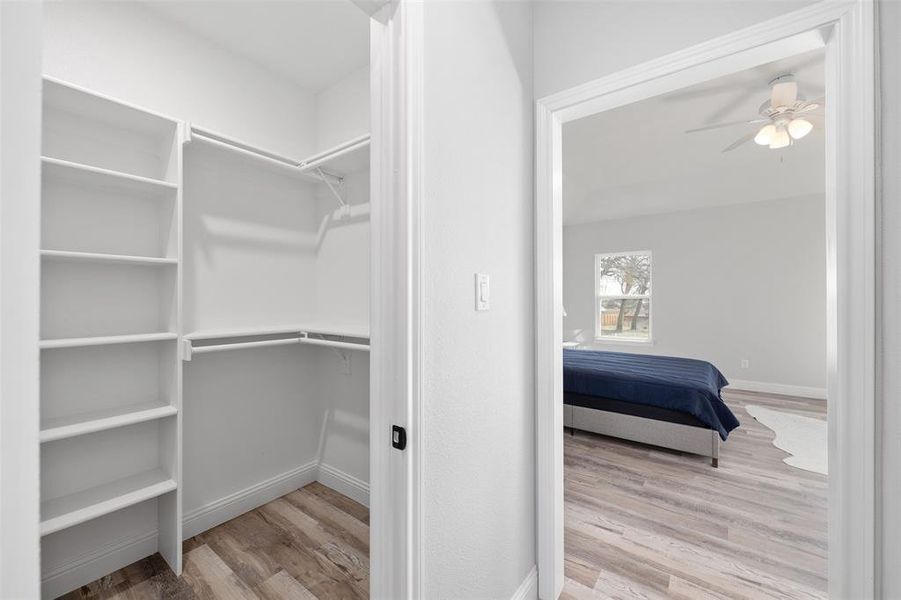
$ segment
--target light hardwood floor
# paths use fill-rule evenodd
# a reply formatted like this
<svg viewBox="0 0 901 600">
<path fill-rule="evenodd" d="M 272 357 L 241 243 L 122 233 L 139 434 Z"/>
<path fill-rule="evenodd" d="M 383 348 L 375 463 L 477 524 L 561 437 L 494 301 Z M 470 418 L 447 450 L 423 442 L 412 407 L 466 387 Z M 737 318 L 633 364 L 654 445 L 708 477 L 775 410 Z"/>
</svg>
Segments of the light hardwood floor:
<svg viewBox="0 0 901 600">
<path fill-rule="evenodd" d="M 149 599 L 186 600 L 196 599 L 259 600 L 284 600 L 364 599 L 369 597 L 369 512 L 367 508 L 318 483 L 313 483 L 184 542 L 184 573 L 176 578 L 158 554 L 133 564 L 64 596 L 65 600 L 90 599 L 142 600 Z"/>
<path fill-rule="evenodd" d="M 773 433 L 748 415 L 743 407 L 752 404 L 825 419 L 825 401 L 726 391 L 723 396 L 742 424 L 721 447 L 720 468 L 712 469 L 708 459 L 579 432 L 565 435 L 565 585 L 562 599 L 705 598 L 826 598 L 827 520 L 827 477 L 790 467 L 781 461 L 787 454 L 772 445 Z"/>
</svg>

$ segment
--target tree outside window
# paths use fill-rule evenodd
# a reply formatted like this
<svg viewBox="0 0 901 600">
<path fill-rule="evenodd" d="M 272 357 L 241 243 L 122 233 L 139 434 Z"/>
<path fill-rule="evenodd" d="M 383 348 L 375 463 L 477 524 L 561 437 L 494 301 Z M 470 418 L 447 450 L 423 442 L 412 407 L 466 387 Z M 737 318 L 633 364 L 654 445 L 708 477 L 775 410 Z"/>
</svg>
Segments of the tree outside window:
<svg viewBox="0 0 901 600">
<path fill-rule="evenodd" d="M 595 254 L 596 340 L 650 341 L 651 325 L 651 255 L 650 251 Z"/>
</svg>

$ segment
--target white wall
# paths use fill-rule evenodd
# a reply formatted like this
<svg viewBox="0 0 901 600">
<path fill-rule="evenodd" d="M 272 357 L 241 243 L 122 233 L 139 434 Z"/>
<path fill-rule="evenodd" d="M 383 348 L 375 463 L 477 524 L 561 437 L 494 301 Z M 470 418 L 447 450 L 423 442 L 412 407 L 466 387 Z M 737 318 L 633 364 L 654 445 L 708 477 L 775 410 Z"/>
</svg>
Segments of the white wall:
<svg viewBox="0 0 901 600">
<path fill-rule="evenodd" d="M 367 65 L 318 93 L 315 98 L 316 114 L 316 129 L 317 151 L 323 151 L 350 139 L 369 133 L 370 129 L 369 114 L 369 92 L 370 88 L 369 75 L 369 66 Z"/>
<path fill-rule="evenodd" d="M 535 97 L 539 98 L 672 52 L 795 10 L 814 2 L 810 0 L 573 0 L 536 0 L 534 12 L 534 35 Z"/>
<path fill-rule="evenodd" d="M 422 416 L 424 591 L 425 598 L 510 598 L 535 563 L 533 344 L 532 154 L 531 7 L 527 2 L 428 2 L 424 4 L 424 181 L 422 215 Z M 491 311 L 474 311 L 474 276 L 478 272 L 491 275 Z"/>
<path fill-rule="evenodd" d="M 44 73 L 97 91 L 290 156 L 305 157 L 315 149 L 314 95 L 222 47 L 201 39 L 153 12 L 129 2 L 44 2 Z"/>
<path fill-rule="evenodd" d="M 39 420 L 38 357 L 39 266 L 38 262 L 40 194 L 40 38 L 41 16 L 38 4 L 29 2 L 0 2 L 0 294 L 2 298 L 0 305 L 0 598 L 37 598 L 39 594 Z"/>
<path fill-rule="evenodd" d="M 564 318 L 565 338 L 586 342 L 597 349 L 699 358 L 713 363 L 730 379 L 825 390 L 826 384 L 826 280 L 825 205 L 822 195 L 699 209 L 564 227 L 563 297 L 568 316 Z M 630 250 L 652 251 L 652 345 L 594 342 L 594 254 Z M 743 359 L 749 360 L 749 369 L 739 368 Z"/>
<path fill-rule="evenodd" d="M 881 286 L 880 316 L 882 325 L 876 329 L 880 333 L 881 350 L 877 391 L 882 393 L 878 422 L 881 427 L 879 445 L 883 454 L 881 468 L 878 472 L 881 477 L 881 496 L 877 513 L 881 518 L 881 598 L 901 598 L 901 513 L 896 509 L 901 495 L 901 369 L 901 320 L 898 309 L 901 304 L 901 171 L 897 167 L 901 162 L 901 31 L 901 3 L 894 1 L 878 2 L 880 21 L 880 76 L 882 85 L 880 107 L 882 120 L 880 145 L 881 159 L 881 239 L 880 268 L 877 273 Z"/>
</svg>

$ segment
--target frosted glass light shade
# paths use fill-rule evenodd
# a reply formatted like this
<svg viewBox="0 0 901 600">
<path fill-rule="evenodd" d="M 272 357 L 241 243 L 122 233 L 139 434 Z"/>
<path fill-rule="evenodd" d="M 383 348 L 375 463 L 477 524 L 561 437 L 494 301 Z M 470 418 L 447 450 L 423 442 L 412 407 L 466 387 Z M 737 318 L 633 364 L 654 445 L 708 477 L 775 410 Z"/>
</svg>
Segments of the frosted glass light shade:
<svg viewBox="0 0 901 600">
<path fill-rule="evenodd" d="M 810 122 L 802 118 L 795 118 L 788 125 L 788 132 L 793 139 L 797 140 L 802 138 L 812 131 L 813 126 Z"/>
<path fill-rule="evenodd" d="M 768 147 L 771 149 L 777 149 L 786 147 L 791 144 L 791 137 L 785 127 L 777 127 Z"/>
<path fill-rule="evenodd" d="M 776 132 L 775 126 L 771 124 L 767 124 L 760 129 L 754 139 L 755 143 L 759 145 L 769 145 L 773 137 Z"/>
</svg>

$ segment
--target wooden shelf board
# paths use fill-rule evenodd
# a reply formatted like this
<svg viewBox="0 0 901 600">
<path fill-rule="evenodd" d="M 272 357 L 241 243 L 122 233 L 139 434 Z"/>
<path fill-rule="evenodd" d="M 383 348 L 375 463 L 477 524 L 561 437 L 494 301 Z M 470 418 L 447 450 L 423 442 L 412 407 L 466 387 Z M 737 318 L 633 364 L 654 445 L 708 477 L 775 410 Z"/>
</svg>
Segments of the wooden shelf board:
<svg viewBox="0 0 901 600">
<path fill-rule="evenodd" d="M 145 196 L 158 196 L 177 190 L 177 184 L 157 179 L 112 170 L 70 161 L 44 156 L 42 160 L 42 177 L 77 185 L 93 187 L 100 187 Z"/>
<path fill-rule="evenodd" d="M 70 338 L 46 339 L 40 341 L 40 349 L 49 349 L 106 345 L 147 342 L 169 340 L 173 340 L 177 338 L 177 334 L 168 332 L 162 332 L 158 333 L 151 333 L 105 336 Z"/>
<path fill-rule="evenodd" d="M 144 256 L 122 255 L 75 251 L 51 250 L 41 250 L 41 256 L 46 259 L 50 260 L 87 262 L 113 264 L 154 265 L 177 265 L 178 261 L 176 258 L 150 257 Z"/>
<path fill-rule="evenodd" d="M 85 522 L 156 497 L 175 490 L 177 486 L 176 482 L 160 469 L 156 469 L 118 480 L 82 491 L 42 502 L 41 507 L 41 536 L 47 535 Z"/>
<path fill-rule="evenodd" d="M 177 408 L 165 401 L 154 401 L 100 411 L 96 411 L 63 418 L 50 419 L 42 423 L 40 434 L 40 443 L 45 443 L 130 425 L 173 416 L 177 414 Z"/>
</svg>

